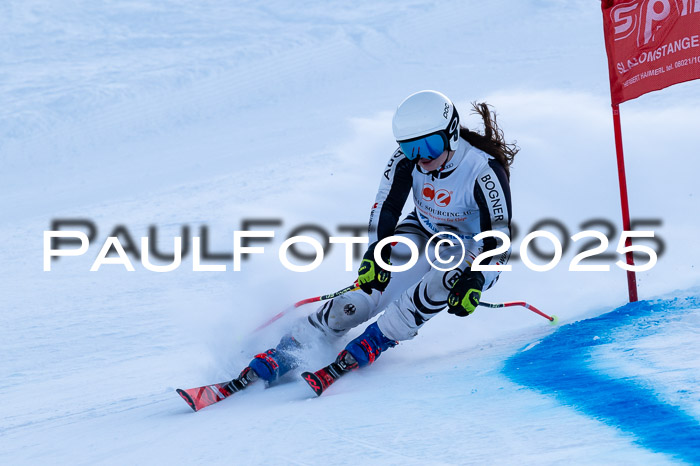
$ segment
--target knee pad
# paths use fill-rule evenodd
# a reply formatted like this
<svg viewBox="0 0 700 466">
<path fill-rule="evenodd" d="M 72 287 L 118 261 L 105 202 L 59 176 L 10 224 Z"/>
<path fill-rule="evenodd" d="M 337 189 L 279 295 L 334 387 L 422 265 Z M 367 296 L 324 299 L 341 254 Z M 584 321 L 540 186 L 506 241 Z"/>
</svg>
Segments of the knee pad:
<svg viewBox="0 0 700 466">
<path fill-rule="evenodd" d="M 431 268 L 424 276 L 422 281 L 425 287 L 425 293 L 429 296 L 432 301 L 442 302 L 446 303 L 450 290 L 462 272 L 458 269 L 447 271 L 441 271 L 434 268 Z"/>
<path fill-rule="evenodd" d="M 446 308 L 448 295 L 452 286 L 451 279 L 460 275 L 458 270 L 444 272 L 436 269 L 432 269 L 425 274 L 421 280 L 403 293 L 398 300 L 392 302 L 378 320 L 378 325 L 387 337 L 398 341 L 411 339 L 416 336 L 419 328 L 428 320 Z"/>
<path fill-rule="evenodd" d="M 350 292 L 326 302 L 314 313 L 307 318 L 310 324 L 326 333 L 338 336 L 343 335 L 353 328 L 370 319 L 379 299 L 379 292 L 374 292 L 371 296 L 359 290 L 358 291 Z"/>
</svg>

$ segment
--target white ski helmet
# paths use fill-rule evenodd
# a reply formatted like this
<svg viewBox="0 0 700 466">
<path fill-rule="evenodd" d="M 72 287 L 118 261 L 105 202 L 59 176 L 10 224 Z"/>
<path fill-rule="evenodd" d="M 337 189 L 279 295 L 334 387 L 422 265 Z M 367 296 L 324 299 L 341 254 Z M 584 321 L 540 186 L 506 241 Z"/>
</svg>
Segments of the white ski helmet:
<svg viewBox="0 0 700 466">
<path fill-rule="evenodd" d="M 449 145 L 449 150 L 456 150 L 459 142 L 459 115 L 451 100 L 442 93 L 431 90 L 423 90 L 415 93 L 407 97 L 398 107 L 394 115 L 392 123 L 393 133 L 403 152 L 409 159 L 422 158 L 432 159 L 437 158 Z"/>
</svg>

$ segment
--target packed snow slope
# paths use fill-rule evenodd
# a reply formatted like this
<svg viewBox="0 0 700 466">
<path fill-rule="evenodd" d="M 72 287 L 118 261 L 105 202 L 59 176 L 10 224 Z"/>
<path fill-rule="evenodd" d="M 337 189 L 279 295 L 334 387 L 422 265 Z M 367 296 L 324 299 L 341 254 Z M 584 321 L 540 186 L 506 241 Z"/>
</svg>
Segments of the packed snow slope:
<svg viewBox="0 0 700 466">
<path fill-rule="evenodd" d="M 700 86 L 691 82 L 623 104 L 622 114 L 632 217 L 656 232 L 659 263 L 639 276 L 641 303 L 626 305 L 625 273 L 614 265 L 619 228 L 618 192 L 601 20 L 597 1 L 396 2 L 205 2 L 46 2 L 29 0 L 0 4 L 2 78 L 0 116 L 0 351 L 0 464 L 109 464 L 312 464 L 637 463 L 700 463 L 699 282 L 697 157 Z M 267 390 L 261 384 L 194 415 L 173 390 L 224 381 L 236 375 L 254 354 L 270 347 L 298 319 L 314 310 L 306 305 L 259 334 L 251 330 L 293 301 L 341 289 L 354 280 L 354 272 L 345 271 L 343 250 L 335 246 L 315 272 L 295 273 L 281 267 L 277 247 L 296 227 L 312 223 L 337 236 L 350 235 L 342 226 L 365 226 L 383 168 L 395 148 L 390 123 L 393 110 L 406 95 L 425 88 L 439 89 L 454 100 L 469 127 L 480 128 L 468 105 L 475 100 L 493 103 L 507 137 L 522 147 L 512 171 L 514 246 L 540 222 L 563 241 L 583 229 L 600 229 L 610 236 L 611 272 L 568 272 L 568 265 L 581 246 L 570 241 L 561 263 L 548 273 L 531 272 L 519 259 L 483 297 L 487 301 L 525 300 L 560 318 L 559 329 L 525 309 L 479 310 L 469 319 L 439 314 L 413 339 L 384 354 L 374 366 L 344 378 L 316 400 L 297 374 L 329 362 L 347 338 L 307 354 L 306 366 Z M 231 254 L 233 233 L 248 219 L 277 220 L 274 239 L 234 273 L 230 258 L 206 262 L 227 266 L 227 272 L 192 272 L 192 248 L 173 273 L 151 273 L 133 256 L 134 273 L 117 264 L 88 271 L 107 237 L 121 225 L 120 239 L 140 252 L 140 240 L 154 226 L 158 251 L 172 252 L 174 236 L 195 237 L 207 228 L 210 253 Z M 55 219 L 83 219 L 94 223 L 97 232 L 85 256 L 54 259 L 51 272 L 43 272 L 43 234 Z"/>
</svg>

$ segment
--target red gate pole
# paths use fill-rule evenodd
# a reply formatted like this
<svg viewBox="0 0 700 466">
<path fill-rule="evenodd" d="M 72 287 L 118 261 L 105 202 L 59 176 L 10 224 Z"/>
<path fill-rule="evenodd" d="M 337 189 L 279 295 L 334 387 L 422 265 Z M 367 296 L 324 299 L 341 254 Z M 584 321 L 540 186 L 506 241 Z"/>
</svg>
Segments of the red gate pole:
<svg viewBox="0 0 700 466">
<path fill-rule="evenodd" d="M 621 129 L 619 104 L 612 105 L 615 141 L 617 157 L 618 174 L 620 193 L 622 215 L 623 227 L 623 231 L 630 231 L 630 220 L 627 190 Z M 627 271 L 627 276 L 629 299 L 630 303 L 638 301 L 636 274 L 634 271 Z M 634 265 L 633 252 L 626 252 L 626 261 L 628 265 Z M 625 246 L 631 246 L 631 239 L 627 237 Z"/>
</svg>

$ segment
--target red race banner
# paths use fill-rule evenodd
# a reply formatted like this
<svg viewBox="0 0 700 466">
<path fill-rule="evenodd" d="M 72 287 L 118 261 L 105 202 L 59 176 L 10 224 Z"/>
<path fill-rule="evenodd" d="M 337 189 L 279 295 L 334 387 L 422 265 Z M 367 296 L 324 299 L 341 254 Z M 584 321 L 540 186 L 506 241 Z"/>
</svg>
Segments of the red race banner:
<svg viewBox="0 0 700 466">
<path fill-rule="evenodd" d="M 700 78 L 700 0 L 602 0 L 603 25 L 609 68 L 612 102 L 613 106 L 652 91 L 659 90 L 674 84 Z"/>
</svg>

